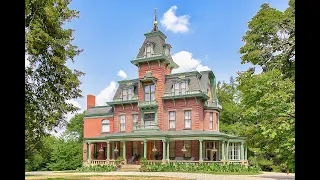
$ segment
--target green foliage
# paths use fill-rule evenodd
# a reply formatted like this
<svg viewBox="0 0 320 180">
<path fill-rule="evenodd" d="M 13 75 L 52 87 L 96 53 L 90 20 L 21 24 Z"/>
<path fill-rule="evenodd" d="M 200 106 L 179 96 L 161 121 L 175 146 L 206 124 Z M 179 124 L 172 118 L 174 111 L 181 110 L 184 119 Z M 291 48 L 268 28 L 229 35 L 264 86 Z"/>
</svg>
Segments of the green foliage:
<svg viewBox="0 0 320 180">
<path fill-rule="evenodd" d="M 198 164 L 178 163 L 174 163 L 172 162 L 165 164 L 159 163 L 146 165 L 144 161 L 142 164 L 141 162 L 141 171 L 152 172 L 204 172 L 208 173 L 219 172 L 236 172 L 243 173 L 241 172 L 257 173 L 261 170 L 259 166 L 247 166 L 239 164 L 220 164 L 216 163 L 206 164 L 202 163 Z"/>
<path fill-rule="evenodd" d="M 95 166 L 89 166 L 79 167 L 76 169 L 77 171 L 86 172 L 106 172 L 115 171 L 115 168 L 117 168 L 113 165 L 97 165 Z"/>
<path fill-rule="evenodd" d="M 124 164 L 124 158 L 122 157 L 118 157 L 115 161 L 116 166 L 118 166 Z"/>
<path fill-rule="evenodd" d="M 73 38 L 73 30 L 69 29 L 65 29 L 62 27 L 66 21 L 71 21 L 72 18 L 78 17 L 78 11 L 70 10 L 68 6 L 72 0 L 25 0 L 25 54 L 29 57 L 26 59 L 30 62 L 30 66 L 25 68 L 25 158 L 30 160 L 35 149 L 39 147 L 41 137 L 46 135 L 48 131 L 60 125 L 66 124 L 65 115 L 69 112 L 74 112 L 79 109 L 67 101 L 73 99 L 83 96 L 81 94 L 79 77 L 85 73 L 75 70 L 73 71 L 66 66 L 68 60 L 72 60 L 83 50 L 79 50 L 78 47 L 71 44 Z"/>
<path fill-rule="evenodd" d="M 75 137 L 68 137 L 64 138 L 60 137 L 54 144 L 52 153 L 51 157 L 51 161 L 52 162 L 48 163 L 48 168 L 51 170 L 73 170 L 82 165 L 82 144 L 78 143 L 74 138 Z"/>
<path fill-rule="evenodd" d="M 295 0 L 289 0 L 289 7 L 283 12 L 271 7 L 266 3 L 261 5 L 261 9 L 259 11 L 251 20 L 248 24 L 248 30 L 243 37 L 243 41 L 245 42 L 245 46 L 241 47 L 239 52 L 241 53 L 242 64 L 246 63 L 250 63 L 262 66 L 264 71 L 268 71 L 274 69 L 279 69 L 285 78 L 289 78 L 294 79 L 295 71 L 295 4 Z"/>
<path fill-rule="evenodd" d="M 290 171 L 294 171 L 294 158 L 295 154 L 294 150 L 295 140 L 295 94 L 294 96 L 295 86 L 294 82 L 289 79 L 283 79 L 283 76 L 279 70 L 273 70 L 257 75 L 255 75 L 250 72 L 241 72 L 238 78 L 239 84 L 238 88 L 242 97 L 241 102 L 245 109 L 242 114 L 246 117 L 246 122 L 251 124 L 248 127 L 246 135 L 248 139 L 247 142 L 251 147 L 259 148 L 262 154 L 269 160 L 273 159 L 275 165 L 279 165 L 283 163 L 287 164 Z"/>
<path fill-rule="evenodd" d="M 84 125 L 83 127 L 84 121 L 83 122 L 85 111 L 84 112 L 77 114 L 74 115 L 69 122 L 66 127 L 66 132 L 75 136 L 79 143 L 82 143 L 83 141 L 83 133 Z"/>
<path fill-rule="evenodd" d="M 53 147 L 54 144 L 56 140 L 57 139 L 53 136 L 46 136 L 41 138 L 41 142 L 37 144 L 39 145 L 38 146 L 35 150 L 34 148 L 33 151 L 32 155 L 29 155 L 29 159 L 26 159 L 25 166 L 25 170 L 28 171 L 47 170 L 48 170 L 47 165 L 51 160 L 50 160 Z"/>
</svg>

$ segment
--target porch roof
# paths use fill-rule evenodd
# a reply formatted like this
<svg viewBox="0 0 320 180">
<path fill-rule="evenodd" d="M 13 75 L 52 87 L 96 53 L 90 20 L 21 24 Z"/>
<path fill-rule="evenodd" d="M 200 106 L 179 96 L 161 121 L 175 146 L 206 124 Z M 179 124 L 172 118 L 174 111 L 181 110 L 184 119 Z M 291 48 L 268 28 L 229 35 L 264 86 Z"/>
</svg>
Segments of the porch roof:
<svg viewBox="0 0 320 180">
<path fill-rule="evenodd" d="M 84 138 L 84 141 L 90 142 L 102 140 L 108 140 L 112 141 L 121 140 L 211 140 L 223 140 L 228 141 L 226 140 L 235 141 L 244 141 L 246 137 L 240 137 L 227 134 L 215 131 L 211 131 L 191 130 L 167 131 L 150 131 L 146 130 L 144 131 L 140 131 L 125 133 L 127 132 L 121 133 L 114 133 L 95 137 L 89 138 Z"/>
</svg>

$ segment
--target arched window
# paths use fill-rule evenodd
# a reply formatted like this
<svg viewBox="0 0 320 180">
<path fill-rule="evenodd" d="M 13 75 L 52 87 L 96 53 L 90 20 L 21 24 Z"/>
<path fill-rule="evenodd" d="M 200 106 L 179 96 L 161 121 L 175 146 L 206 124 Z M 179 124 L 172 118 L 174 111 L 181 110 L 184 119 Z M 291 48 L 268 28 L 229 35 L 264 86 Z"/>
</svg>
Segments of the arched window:
<svg viewBox="0 0 320 180">
<path fill-rule="evenodd" d="M 110 121 L 108 120 L 102 120 L 102 133 L 110 132 Z"/>
</svg>

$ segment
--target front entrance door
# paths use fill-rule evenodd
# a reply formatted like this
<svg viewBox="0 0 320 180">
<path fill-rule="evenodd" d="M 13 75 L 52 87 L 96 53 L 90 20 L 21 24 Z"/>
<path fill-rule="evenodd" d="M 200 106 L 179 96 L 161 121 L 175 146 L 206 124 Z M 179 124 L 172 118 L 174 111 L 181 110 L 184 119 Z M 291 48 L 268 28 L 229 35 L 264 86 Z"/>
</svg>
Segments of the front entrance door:
<svg viewBox="0 0 320 180">
<path fill-rule="evenodd" d="M 154 141 L 147 141 L 147 159 L 149 160 L 153 160 L 154 158 L 154 152 L 153 154 L 152 150 L 154 146 Z"/>
</svg>

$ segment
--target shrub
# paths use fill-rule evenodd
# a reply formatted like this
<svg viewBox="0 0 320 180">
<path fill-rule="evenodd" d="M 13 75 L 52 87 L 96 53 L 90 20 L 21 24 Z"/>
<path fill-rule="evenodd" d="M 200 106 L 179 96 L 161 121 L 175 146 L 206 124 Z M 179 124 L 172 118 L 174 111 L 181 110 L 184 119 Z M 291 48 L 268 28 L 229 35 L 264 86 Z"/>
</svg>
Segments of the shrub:
<svg viewBox="0 0 320 180">
<path fill-rule="evenodd" d="M 239 164 L 231 164 L 233 163 L 227 164 L 220 164 L 216 163 L 208 164 L 197 164 L 179 163 L 175 163 L 171 162 L 166 164 L 157 163 L 155 164 L 151 164 L 147 165 L 145 159 L 141 159 L 141 169 L 139 170 L 146 172 L 241 172 L 257 173 L 261 170 L 259 166 L 247 166 Z"/>
<path fill-rule="evenodd" d="M 77 171 L 88 172 L 106 172 L 115 171 L 115 166 L 113 165 L 98 165 L 94 166 L 88 166 L 80 167 L 76 169 Z"/>
</svg>

